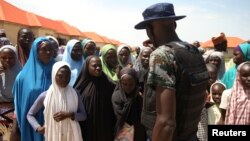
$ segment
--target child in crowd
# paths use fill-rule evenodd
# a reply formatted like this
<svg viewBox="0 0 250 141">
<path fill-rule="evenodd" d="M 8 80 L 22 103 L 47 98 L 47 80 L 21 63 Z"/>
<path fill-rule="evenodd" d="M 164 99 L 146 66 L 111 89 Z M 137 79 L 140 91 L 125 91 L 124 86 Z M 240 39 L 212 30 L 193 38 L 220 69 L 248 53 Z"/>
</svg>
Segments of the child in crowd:
<svg viewBox="0 0 250 141">
<path fill-rule="evenodd" d="M 212 94 L 212 99 L 210 100 L 214 102 L 214 104 L 206 110 L 208 110 L 208 125 L 214 125 L 218 124 L 219 120 L 220 120 L 221 114 L 219 108 L 219 107 L 221 100 L 221 96 L 223 92 L 226 88 L 226 87 L 223 83 L 219 82 L 214 82 L 216 83 L 213 83 L 210 89 L 210 93 Z"/>
<path fill-rule="evenodd" d="M 237 69 L 236 78 L 232 89 L 230 101 L 229 106 L 226 111 L 225 124 L 236 125 L 249 125 L 250 123 L 250 99 L 249 101 L 250 93 L 250 62 L 248 61 L 239 65 L 239 66 Z"/>
</svg>

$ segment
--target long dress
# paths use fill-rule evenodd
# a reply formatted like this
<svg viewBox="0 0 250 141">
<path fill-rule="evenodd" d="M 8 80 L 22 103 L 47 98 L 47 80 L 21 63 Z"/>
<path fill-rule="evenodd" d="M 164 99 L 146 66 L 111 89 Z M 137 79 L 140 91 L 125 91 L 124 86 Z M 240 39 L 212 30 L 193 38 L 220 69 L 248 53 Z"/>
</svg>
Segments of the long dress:
<svg viewBox="0 0 250 141">
<path fill-rule="evenodd" d="M 49 41 L 47 38 L 43 37 L 39 37 L 33 42 L 29 58 L 22 70 L 18 75 L 15 81 L 13 88 L 14 99 L 15 109 L 18 125 L 20 129 L 21 137 L 21 141 L 42 141 L 44 140 L 44 136 L 40 134 L 33 130 L 26 117 L 29 110 L 32 105 L 39 95 L 44 91 L 48 89 L 51 84 L 51 75 L 52 67 L 54 63 L 54 59 L 52 57 L 48 64 L 44 64 L 39 60 L 37 52 L 38 52 L 38 47 L 42 41 Z M 41 109 L 37 114 L 36 118 L 41 125 L 43 125 L 44 119 L 43 113 L 43 109 Z"/>
<path fill-rule="evenodd" d="M 142 97 L 139 95 L 139 91 L 137 87 L 135 87 L 133 91 L 128 94 L 126 94 L 122 87 L 120 82 L 119 81 L 116 87 L 112 96 L 112 102 L 115 114 L 117 118 L 117 120 L 115 128 L 115 135 L 117 136 L 119 132 L 122 128 L 125 123 L 127 123 L 134 126 L 134 141 L 142 141 L 146 140 L 146 133 L 144 128 L 141 122 L 142 101 Z M 124 74 L 129 75 L 131 75 L 137 82 L 137 74 L 135 70 L 131 68 L 123 68 L 121 71 L 120 75 L 123 76 Z"/>
<path fill-rule="evenodd" d="M 83 100 L 83 101 L 87 115 L 87 119 L 83 122 L 80 122 L 80 126 L 82 131 L 83 140 L 86 141 L 113 141 L 114 139 L 114 130 L 115 122 L 116 122 L 111 101 L 111 97 L 114 90 L 115 86 L 107 77 L 104 73 L 99 77 L 94 77 L 89 74 L 88 67 L 90 60 L 90 59 L 95 56 L 89 56 L 86 60 L 83 69 L 76 82 L 74 86 L 74 87 L 80 94 Z"/>
<path fill-rule="evenodd" d="M 71 54 L 72 51 L 76 43 L 78 43 L 81 41 L 74 39 L 73 39 L 69 41 L 68 42 L 65 49 L 62 59 L 62 61 L 64 61 L 68 63 L 70 67 L 71 71 L 71 79 L 69 83 L 70 86 L 73 86 L 74 85 L 77 78 L 81 71 L 84 61 L 84 59 L 83 58 L 79 60 L 76 60 L 72 59 Z"/>
</svg>

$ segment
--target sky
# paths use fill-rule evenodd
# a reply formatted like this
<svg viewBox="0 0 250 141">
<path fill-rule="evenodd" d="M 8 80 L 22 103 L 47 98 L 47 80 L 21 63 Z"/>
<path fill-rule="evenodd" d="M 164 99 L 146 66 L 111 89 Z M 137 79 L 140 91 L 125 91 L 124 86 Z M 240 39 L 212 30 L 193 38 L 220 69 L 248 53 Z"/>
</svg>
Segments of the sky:
<svg viewBox="0 0 250 141">
<path fill-rule="evenodd" d="M 170 0 L 166 1 L 162 0 L 38 0 L 4 0 L 20 8 L 29 12 L 32 12 L 38 15 L 55 20 L 62 20 L 84 32 L 95 32 L 101 35 L 103 35 L 111 39 L 114 39 L 132 46 L 141 46 L 144 40 L 148 39 L 145 30 L 138 30 L 134 29 L 134 25 L 135 25 L 143 20 L 142 13 L 148 6 L 160 2 L 165 2 L 174 3 L 175 15 L 186 15 L 186 18 L 177 21 L 177 27 L 176 31 L 181 40 L 189 42 L 197 41 L 204 42 L 211 39 L 212 37 L 217 36 L 222 32 L 224 32 L 226 36 L 230 36 L 242 38 L 244 40 L 250 40 L 250 9 L 249 11 L 250 0 Z"/>
</svg>

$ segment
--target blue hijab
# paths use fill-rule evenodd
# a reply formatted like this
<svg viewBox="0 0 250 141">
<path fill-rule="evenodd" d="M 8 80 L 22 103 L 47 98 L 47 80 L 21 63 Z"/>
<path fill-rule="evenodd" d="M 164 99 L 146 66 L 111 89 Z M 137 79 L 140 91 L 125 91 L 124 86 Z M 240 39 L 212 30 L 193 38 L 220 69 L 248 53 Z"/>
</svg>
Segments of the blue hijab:
<svg viewBox="0 0 250 141">
<path fill-rule="evenodd" d="M 237 67 L 239 66 L 235 65 L 231 67 L 224 75 L 222 79 L 222 81 L 226 86 L 227 90 L 228 89 L 232 88 L 234 81 L 236 77 Z M 248 43 L 243 43 L 238 46 L 238 47 L 242 53 L 243 55 L 244 62 L 246 61 L 250 61 L 250 44 Z"/>
<path fill-rule="evenodd" d="M 83 58 L 81 60 L 77 61 L 73 60 L 71 56 L 71 54 L 72 50 L 75 45 L 75 44 L 79 42 L 80 44 L 80 41 L 75 39 L 73 39 L 69 41 L 68 42 L 65 49 L 62 60 L 63 61 L 67 62 L 69 64 L 71 71 L 71 79 L 69 85 L 72 86 L 73 86 L 77 78 L 81 71 L 83 64 L 84 63 Z"/>
<path fill-rule="evenodd" d="M 18 75 L 15 81 L 13 88 L 14 100 L 16 116 L 17 116 L 17 120 L 21 133 L 21 140 L 24 141 L 42 141 L 44 140 L 44 136 L 39 134 L 34 130 L 33 129 L 27 120 L 26 116 L 29 110 L 34 102 L 40 94 L 48 89 L 51 84 L 51 77 L 52 67 L 54 63 L 54 60 L 52 56 L 51 59 L 49 63 L 47 64 L 43 64 L 38 57 L 38 47 L 42 41 L 49 41 L 47 38 L 43 37 L 39 37 L 33 42 L 29 57 L 25 65 L 22 70 Z M 43 125 L 44 121 L 43 113 L 43 109 L 42 109 L 37 113 L 36 117 L 35 117 L 40 124 Z"/>
</svg>

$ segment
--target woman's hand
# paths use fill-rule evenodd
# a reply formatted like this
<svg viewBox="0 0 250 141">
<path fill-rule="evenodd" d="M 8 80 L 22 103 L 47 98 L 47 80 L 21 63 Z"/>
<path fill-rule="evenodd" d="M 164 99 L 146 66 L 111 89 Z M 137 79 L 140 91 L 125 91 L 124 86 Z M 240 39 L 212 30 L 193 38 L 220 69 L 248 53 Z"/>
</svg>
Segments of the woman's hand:
<svg viewBox="0 0 250 141">
<path fill-rule="evenodd" d="M 45 131 L 45 127 L 43 125 L 42 127 L 38 127 L 37 130 L 38 133 L 43 135 Z"/>
<path fill-rule="evenodd" d="M 74 113 L 62 112 L 63 111 L 56 113 L 53 115 L 54 120 L 58 122 L 67 118 L 75 119 L 74 118 Z"/>
</svg>

